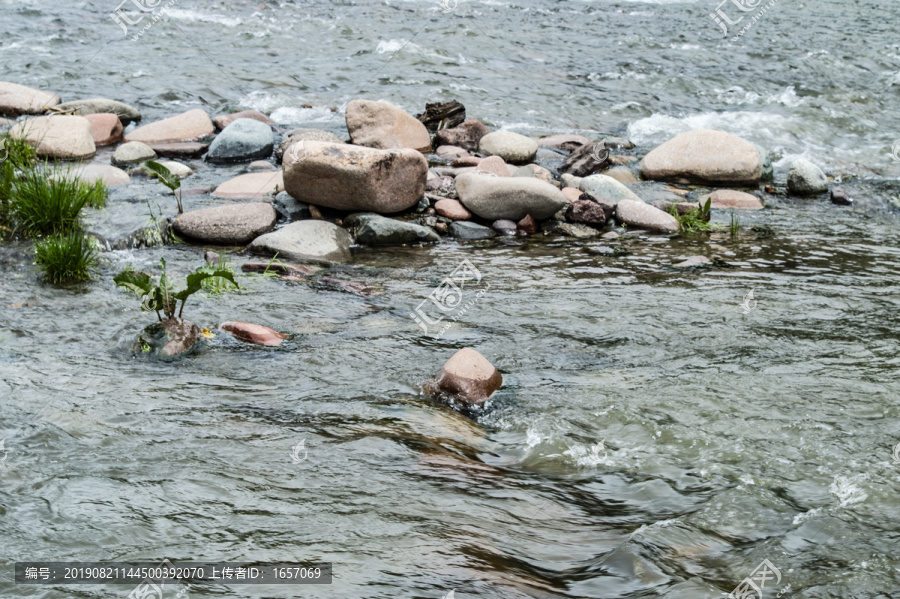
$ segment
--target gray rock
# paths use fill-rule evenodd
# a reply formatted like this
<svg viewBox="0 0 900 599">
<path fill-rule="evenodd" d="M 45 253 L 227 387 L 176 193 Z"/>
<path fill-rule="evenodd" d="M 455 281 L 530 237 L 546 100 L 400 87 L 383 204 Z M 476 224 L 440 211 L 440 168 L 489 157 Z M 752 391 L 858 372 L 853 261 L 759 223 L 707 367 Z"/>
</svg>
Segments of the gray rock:
<svg viewBox="0 0 900 599">
<path fill-rule="evenodd" d="M 496 221 L 492 224 L 492 228 L 500 234 L 503 235 L 514 236 L 517 232 L 517 226 L 516 222 L 509 220 L 502 219 Z"/>
<path fill-rule="evenodd" d="M 440 242 L 440 237 L 431 228 L 382 216 L 374 213 L 358 213 L 349 215 L 344 221 L 344 225 L 349 228 L 357 243 L 365 245 L 398 245 L 421 242 L 428 243 Z"/>
<path fill-rule="evenodd" d="M 455 221 L 449 226 L 451 235 L 463 241 L 477 240 L 491 238 L 497 234 L 492 229 L 469 221 Z"/>
<path fill-rule="evenodd" d="M 838 205 L 846 205 L 848 206 L 853 204 L 853 200 L 844 190 L 837 188 L 831 190 L 831 202 Z"/>
<path fill-rule="evenodd" d="M 284 218 L 290 221 L 302 220 L 310 218 L 310 211 L 308 205 L 301 202 L 286 192 L 282 191 L 277 194 L 274 200 L 273 205 L 278 213 Z"/>
<path fill-rule="evenodd" d="M 562 187 L 570 187 L 580 189 L 581 182 L 583 181 L 583 177 L 579 177 L 566 173 L 561 175 L 561 179 L 560 179 Z"/>
<path fill-rule="evenodd" d="M 567 202 L 561 191 L 554 186 L 538 179 L 522 177 L 497 177 L 486 174 L 474 173 L 466 173 L 457 177 L 455 183 L 461 201 L 467 209 L 481 217 L 492 221 L 502 219 L 517 221 L 529 214 L 537 220 L 542 220 L 551 216 L 565 206 Z"/>
<path fill-rule="evenodd" d="M 204 259 L 207 264 L 218 265 L 221 258 L 220 254 L 216 252 L 212 251 L 206 251 L 204 254 Z"/>
<path fill-rule="evenodd" d="M 193 323 L 183 319 L 174 318 L 150 325 L 141 332 L 132 347 L 133 354 L 150 354 L 162 360 L 170 360 L 191 350 L 201 338 L 201 330 Z"/>
<path fill-rule="evenodd" d="M 498 131 L 487 134 L 479 140 L 479 149 L 485 156 L 500 156 L 506 162 L 510 164 L 526 164 L 533 161 L 537 153 L 538 145 L 535 140 L 520 134 L 508 131 Z"/>
<path fill-rule="evenodd" d="M 225 245 L 245 245 L 260 235 L 273 229 L 277 218 L 275 209 L 268 203 L 258 202 L 254 203 L 239 203 L 213 207 L 187 212 L 179 216 L 173 223 L 174 230 L 181 236 L 204 242 Z"/>
<path fill-rule="evenodd" d="M 770 182 L 774 180 L 774 169 L 770 154 L 760 146 L 757 144 L 753 144 L 760 155 L 762 167 L 761 168 L 761 176 L 760 180 Z"/>
<path fill-rule="evenodd" d="M 642 199 L 621 183 L 611 177 L 604 175 L 593 175 L 583 179 L 580 183 L 579 189 L 599 198 L 603 198 L 617 203 L 625 199 L 638 201 L 642 201 Z"/>
<path fill-rule="evenodd" d="M 788 175 L 787 183 L 788 191 L 795 195 L 806 196 L 819 194 L 828 191 L 828 181 L 826 176 L 820 168 L 808 160 L 802 158 L 798 158 L 791 164 Z"/>
<path fill-rule="evenodd" d="M 620 222 L 624 223 L 631 227 L 664 233 L 675 232 L 679 231 L 679 225 L 674 216 L 663 211 L 640 200 L 623 199 L 616 205 L 616 219 Z"/>
<path fill-rule="evenodd" d="M 109 113 L 116 114 L 123 126 L 127 126 L 130 122 L 140 121 L 142 117 L 140 112 L 131 106 L 115 100 L 100 98 L 93 98 L 66 102 L 56 105 L 57 109 L 63 111 L 75 110 L 74 114 L 82 116 L 93 114 L 100 114 Z"/>
<path fill-rule="evenodd" d="M 289 224 L 278 230 L 258 237 L 249 246 L 250 252 L 266 255 L 273 255 L 277 253 L 279 258 L 292 261 L 324 263 L 345 262 L 351 259 L 350 247 L 353 241 L 349 233 L 344 229 L 326 221 L 318 220 L 305 220 Z"/>
<path fill-rule="evenodd" d="M 158 156 L 148 145 L 141 142 L 129 142 L 119 146 L 112 157 L 110 162 L 115 166 L 130 166 L 154 159 Z"/>
<path fill-rule="evenodd" d="M 586 225 L 577 223 L 553 222 L 548 228 L 546 232 L 552 235 L 561 235 L 580 239 L 584 239 L 596 237 L 600 235 L 600 231 Z"/>
<path fill-rule="evenodd" d="M 274 145 L 274 137 L 270 126 L 255 119 L 242 118 L 236 120 L 222 130 L 212 143 L 207 154 L 207 161 L 215 163 L 224 163 L 265 158 L 271 155 Z"/>
<path fill-rule="evenodd" d="M 284 155 L 293 144 L 303 140 L 316 141 L 323 141 L 333 143 L 344 143 L 344 141 L 332 133 L 323 130 L 298 128 L 289 132 L 279 145 L 275 152 L 276 162 L 281 163 Z"/>
</svg>

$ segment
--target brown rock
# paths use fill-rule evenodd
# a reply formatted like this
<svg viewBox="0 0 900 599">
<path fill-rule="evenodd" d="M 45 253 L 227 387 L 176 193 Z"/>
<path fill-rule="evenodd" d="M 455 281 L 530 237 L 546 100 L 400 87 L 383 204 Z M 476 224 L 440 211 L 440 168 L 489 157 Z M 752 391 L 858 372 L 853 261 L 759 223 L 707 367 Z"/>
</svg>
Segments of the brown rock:
<svg viewBox="0 0 900 599">
<path fill-rule="evenodd" d="M 531 235 L 536 233 L 539 229 L 538 224 L 533 217 L 529 214 L 520 220 L 517 224 L 517 228 L 520 232 Z"/>
<path fill-rule="evenodd" d="M 721 131 L 701 129 L 683 133 L 659 146 L 644 157 L 640 164 L 641 175 L 646 179 L 694 183 L 752 185 L 758 184 L 762 174 L 762 161 L 758 150 L 750 143 L 738 137 Z"/>
<path fill-rule="evenodd" d="M 239 176 L 222 183 L 212 193 L 213 197 L 233 199 L 263 200 L 277 191 L 284 190 L 284 182 L 282 170 L 277 172 L 269 172 L 251 173 Z"/>
<path fill-rule="evenodd" d="M 510 173 L 506 163 L 500 156 L 492 156 L 482 160 L 476 167 L 475 172 L 484 173 L 490 173 L 500 177 L 509 177 Z"/>
<path fill-rule="evenodd" d="M 216 130 L 220 131 L 224 129 L 233 122 L 241 118 L 247 118 L 259 121 L 269 125 L 275 125 L 276 123 L 264 114 L 256 110 L 247 110 L 226 115 L 220 115 L 214 118 L 213 121 Z"/>
<path fill-rule="evenodd" d="M 209 144 L 197 142 L 176 142 L 174 143 L 156 143 L 146 144 L 160 157 L 180 159 L 199 158 L 208 150 Z"/>
<path fill-rule="evenodd" d="M 68 115 L 56 115 L 35 117 L 18 123 L 8 131 L 11 137 L 23 139 L 30 145 L 36 148 L 38 156 L 64 160 L 82 160 L 92 157 L 96 152 L 90 123 L 85 117 Z"/>
<path fill-rule="evenodd" d="M 455 159 L 451 162 L 451 166 L 456 167 L 474 167 L 479 165 L 484 159 L 479 157 L 471 156 L 463 156 Z"/>
<path fill-rule="evenodd" d="M 474 349 L 464 348 L 454 354 L 444 365 L 434 382 L 430 387 L 437 390 L 463 400 L 470 404 L 480 405 L 502 386 L 503 379 L 500 373 L 490 362 Z"/>
<path fill-rule="evenodd" d="M 419 152 L 409 149 L 382 150 L 345 144 L 310 141 L 304 141 L 293 146 L 284 157 L 284 179 L 286 191 L 301 202 L 342 210 L 384 213 L 396 213 L 414 206 L 423 198 L 428 167 L 425 157 Z"/>
<path fill-rule="evenodd" d="M 574 202 L 580 199 L 583 192 L 577 188 L 571 187 L 565 187 L 561 189 L 562 193 L 569 202 Z"/>
<path fill-rule="evenodd" d="M 227 321 L 221 324 L 219 328 L 230 333 L 237 338 L 259 345 L 268 346 L 279 346 L 289 335 L 279 332 L 267 327 L 260 325 L 237 321 Z"/>
<path fill-rule="evenodd" d="M 711 200 L 711 208 L 724 209 L 732 209 L 755 210 L 763 209 L 764 205 L 759 198 L 751 194 L 739 191 L 722 189 L 723 190 L 717 190 L 702 199 L 701 203 L 705 204 L 707 199 Z"/>
<path fill-rule="evenodd" d="M 149 144 L 188 141 L 193 141 L 214 134 L 214 127 L 207 113 L 201 109 L 194 109 L 173 117 L 143 126 L 132 131 L 125 136 L 126 141 L 139 141 Z"/>
<path fill-rule="evenodd" d="M 435 135 L 434 140 L 434 144 L 438 146 L 443 145 L 450 145 L 460 147 L 468 151 L 477 150 L 481 138 L 489 132 L 488 128 L 484 124 L 477 120 L 473 119 L 468 119 L 457 127 L 439 130 Z"/>
<path fill-rule="evenodd" d="M 472 213 L 465 208 L 459 200 L 449 199 L 442 199 L 437 202 L 434 207 L 437 213 L 440 215 L 453 220 L 468 220 L 472 218 Z"/>
<path fill-rule="evenodd" d="M 353 100 L 346 107 L 346 124 L 353 144 L 379 149 L 400 149 L 407 148 L 424 152 L 430 152 L 432 148 L 430 136 L 424 124 L 398 107 L 390 103 L 365 100 Z"/>
<path fill-rule="evenodd" d="M 42 114 L 46 107 L 58 105 L 61 100 L 58 95 L 9 82 L 0 82 L 0 115 L 15 117 L 24 114 Z"/>
<path fill-rule="evenodd" d="M 277 213 L 270 203 L 240 203 L 206 208 L 187 212 L 178 216 L 172 225 L 175 231 L 181 236 L 209 243 L 225 245 L 245 245 L 257 237 L 273 229 L 277 220 Z"/>
<path fill-rule="evenodd" d="M 114 144 L 123 138 L 123 125 L 116 114 L 106 113 L 100 114 L 92 114 L 83 116 L 91 123 L 92 134 L 95 146 L 104 146 Z"/>
<path fill-rule="evenodd" d="M 440 146 L 434 151 L 435 155 L 441 158 L 456 158 L 469 156 L 469 153 L 465 150 L 456 146 Z"/>
<path fill-rule="evenodd" d="M 581 200 L 590 201 L 599 205 L 603 209 L 606 216 L 606 220 L 609 221 L 614 213 L 616 206 L 616 202 L 607 198 L 599 197 L 595 196 L 588 192 L 583 192 L 580 197 Z"/>
<path fill-rule="evenodd" d="M 567 210 L 566 215 L 568 222 L 582 223 L 598 227 L 602 227 L 606 224 L 607 218 L 605 211 L 599 204 L 586 200 L 578 200 L 570 204 Z"/>
</svg>

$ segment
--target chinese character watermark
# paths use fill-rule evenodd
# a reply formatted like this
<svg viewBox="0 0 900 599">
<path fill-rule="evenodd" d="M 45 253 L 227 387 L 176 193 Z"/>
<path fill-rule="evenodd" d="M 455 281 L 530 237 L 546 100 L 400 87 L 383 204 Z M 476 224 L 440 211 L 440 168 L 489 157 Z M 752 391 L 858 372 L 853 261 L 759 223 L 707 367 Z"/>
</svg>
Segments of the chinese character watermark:
<svg viewBox="0 0 900 599">
<path fill-rule="evenodd" d="M 729 35 L 729 26 L 735 26 L 741 23 L 748 15 L 743 13 L 748 13 L 757 9 L 763 0 L 722 0 L 713 12 L 709 16 L 722 30 L 725 35 Z M 768 4 L 759 9 L 757 12 L 730 41 L 736 41 L 742 37 L 749 29 L 753 27 L 778 0 L 770 0 Z M 734 5 L 739 12 L 730 14 L 741 14 L 736 20 L 732 20 L 722 7 L 729 2 Z"/>
<path fill-rule="evenodd" d="M 893 464 L 900 464 L 900 441 L 893 448 L 892 452 Z M 0 442 L 0 448 L 2 448 L 2 442 Z"/>
<path fill-rule="evenodd" d="M 164 6 L 156 10 L 163 0 L 122 0 L 116 10 L 109 14 L 110 18 L 121 27 L 126 38 L 129 34 L 129 26 L 136 26 L 143 21 L 145 17 L 150 17 L 139 33 L 134 34 L 131 41 L 136 41 L 154 24 L 162 18 L 165 14 L 178 0 L 171 0 Z M 124 5 L 129 5 L 130 10 L 123 9 Z"/>
<path fill-rule="evenodd" d="M 8 451 L 6 451 L 5 444 L 5 439 L 0 439 L 0 452 L 4 452 L 3 453 L 2 457 L 0 457 L 0 465 L 4 464 L 6 461 L 8 457 Z"/>
<path fill-rule="evenodd" d="M 444 596 L 443 595 L 442 599 L 455 599 L 455 590 L 456 589 L 452 590 Z"/>
<path fill-rule="evenodd" d="M 306 460 L 308 456 L 308 452 L 305 447 L 305 439 L 303 439 L 294 446 L 292 448 L 291 457 L 294 464 L 298 464 L 302 463 Z"/>
<path fill-rule="evenodd" d="M 756 309 L 757 303 L 754 299 L 754 293 L 752 289 L 744 296 L 743 301 L 740 305 L 741 310 L 744 314 L 748 314 Z"/>
<path fill-rule="evenodd" d="M 486 284 L 464 305 L 464 291 L 478 285 L 482 280 L 482 274 L 468 259 L 464 259 L 459 265 L 449 276 L 444 278 L 428 297 L 417 306 L 410 316 L 422 329 L 424 333 L 429 334 L 429 328 L 436 325 L 448 317 L 450 321 L 457 322 L 480 298 L 490 287 Z M 447 321 L 434 337 L 439 339 L 450 328 L 451 322 Z"/>
<path fill-rule="evenodd" d="M 768 559 L 764 559 L 762 563 L 727 596 L 727 599 L 762 599 L 763 595 L 763 590 L 768 582 L 774 580 L 774 582 L 771 586 L 780 583 L 782 576 L 780 572 Z M 779 591 L 777 597 L 781 597 L 782 595 L 790 590 L 790 584 Z"/>
<path fill-rule="evenodd" d="M 167 585 L 161 580 L 159 584 L 153 583 L 150 579 L 146 579 L 130 592 L 127 599 L 188 599 L 187 591 L 192 586 L 189 584 L 180 589 L 177 593 L 166 595 L 165 590 Z M 157 569 L 160 570 L 166 570 L 173 568 L 173 564 L 166 558 Z M 179 582 L 176 586 L 182 586 Z"/>
<path fill-rule="evenodd" d="M 459 4 L 459 0 L 439 0 L 439 6 L 442 12 L 446 14 L 453 12 L 457 9 Z"/>
<path fill-rule="evenodd" d="M 892 148 L 891 158 L 892 162 L 900 163 L 900 139 L 898 139 Z M 0 158 L 0 162 L 2 162 L 2 158 Z"/>
</svg>

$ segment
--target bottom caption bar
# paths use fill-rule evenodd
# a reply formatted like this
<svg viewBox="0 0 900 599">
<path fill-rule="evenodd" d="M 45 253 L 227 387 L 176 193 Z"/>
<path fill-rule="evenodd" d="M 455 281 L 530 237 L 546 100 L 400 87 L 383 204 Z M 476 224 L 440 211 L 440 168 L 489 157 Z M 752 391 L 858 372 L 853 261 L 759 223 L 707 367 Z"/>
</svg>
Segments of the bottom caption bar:
<svg viewBox="0 0 900 599">
<path fill-rule="evenodd" d="M 229 562 L 187 562 L 173 563 L 166 560 L 162 563 L 135 562 L 15 562 L 15 584 L 104 584 L 173 583 L 260 584 L 332 584 L 332 563 L 297 564 L 293 563 L 265 564 Z"/>
</svg>

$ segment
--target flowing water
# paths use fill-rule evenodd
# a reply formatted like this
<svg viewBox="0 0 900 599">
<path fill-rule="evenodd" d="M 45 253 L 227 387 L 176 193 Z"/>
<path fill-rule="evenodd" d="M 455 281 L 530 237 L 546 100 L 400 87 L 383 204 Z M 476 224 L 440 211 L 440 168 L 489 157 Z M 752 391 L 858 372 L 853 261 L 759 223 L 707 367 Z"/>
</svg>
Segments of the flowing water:
<svg viewBox="0 0 900 599">
<path fill-rule="evenodd" d="M 732 239 L 726 213 L 713 216 L 724 227 L 709 236 L 664 238 L 629 235 L 613 242 L 519 240 L 356 251 L 354 261 L 329 275 L 370 284 L 380 293 L 369 296 L 260 276 L 241 278 L 243 292 L 192 299 L 184 315 L 205 327 L 229 318 L 258 322 L 294 335 L 281 349 L 259 349 L 219 335 L 194 355 L 170 364 L 130 357 L 129 342 L 152 318 L 110 281 L 126 264 L 152 270 L 164 256 L 172 272 L 187 273 L 201 262 L 202 248 L 181 245 L 105 252 L 96 283 L 62 290 L 38 283 L 27 244 L 3 245 L 0 291 L 0 597 L 127 597 L 128 586 L 24 586 L 11 583 L 14 561 L 333 561 L 334 583 L 319 587 L 193 585 L 189 597 L 484 597 L 723 597 L 767 559 L 779 574 L 763 588 L 764 597 L 885 598 L 900 596 L 897 511 L 900 471 L 891 450 L 900 440 L 898 345 L 900 163 L 889 156 L 900 133 L 900 43 L 896 40 L 897 2 L 777 1 L 739 41 L 723 41 L 710 2 L 444 2 L 177 2 L 134 42 L 108 16 L 117 3 L 0 0 L 0 78 L 55 91 L 65 98 L 107 96 L 138 106 L 148 122 L 197 106 L 213 113 L 260 108 L 285 126 L 320 126 L 343 135 L 341 107 L 353 97 L 387 99 L 415 112 L 427 101 L 460 99 L 474 118 L 527 134 L 570 132 L 627 135 L 639 145 L 636 156 L 684 129 L 714 126 L 741 135 L 773 152 L 779 182 L 792 158 L 801 154 L 823 165 L 857 201 L 852 208 L 770 197 L 767 210 L 739 215 L 742 230 Z M 485 409 L 467 417 L 423 395 L 421 386 L 455 350 L 474 346 L 504 373 L 505 385 Z M 421 330 L 408 314 L 466 258 L 480 273 L 445 332 Z M 157 184 L 139 183 L 113 192 L 108 210 L 140 224 L 149 218 L 147 203 L 172 211 L 172 201 Z M 188 162 L 197 172 L 185 185 L 211 186 L 242 170 Z M 682 270 L 671 265 L 698 253 L 718 259 L 712 268 Z M 207 196 L 189 196 L 187 209 L 213 204 Z M 733 21 L 741 11 L 722 5 Z"/>
</svg>

